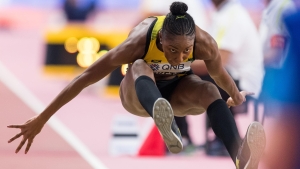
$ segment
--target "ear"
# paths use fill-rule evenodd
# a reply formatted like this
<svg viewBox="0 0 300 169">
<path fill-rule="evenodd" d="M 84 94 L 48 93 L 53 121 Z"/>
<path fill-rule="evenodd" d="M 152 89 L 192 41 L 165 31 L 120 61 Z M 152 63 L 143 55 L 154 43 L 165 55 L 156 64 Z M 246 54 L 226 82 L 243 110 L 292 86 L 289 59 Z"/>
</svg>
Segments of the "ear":
<svg viewBox="0 0 300 169">
<path fill-rule="evenodd" d="M 162 38 L 162 28 L 159 32 L 159 37 L 161 41 Z"/>
</svg>

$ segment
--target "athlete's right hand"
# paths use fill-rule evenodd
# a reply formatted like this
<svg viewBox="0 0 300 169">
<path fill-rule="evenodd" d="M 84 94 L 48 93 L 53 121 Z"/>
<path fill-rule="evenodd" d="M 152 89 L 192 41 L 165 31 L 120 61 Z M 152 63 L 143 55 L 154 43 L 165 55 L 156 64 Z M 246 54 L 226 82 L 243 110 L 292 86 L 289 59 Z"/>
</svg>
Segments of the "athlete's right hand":
<svg viewBox="0 0 300 169">
<path fill-rule="evenodd" d="M 25 150 L 25 154 L 27 154 L 36 135 L 40 132 L 43 127 L 45 123 L 43 120 L 41 120 L 39 116 L 34 116 L 36 117 L 33 117 L 23 124 L 19 125 L 9 125 L 6 127 L 11 128 L 17 128 L 21 129 L 21 132 L 17 134 L 8 141 L 8 143 L 10 143 L 21 136 L 23 136 L 23 138 L 16 150 L 15 153 L 18 153 L 25 143 L 27 140 L 27 145 Z"/>
<path fill-rule="evenodd" d="M 253 92 L 241 91 L 240 92 L 240 97 L 241 95 L 240 99 L 241 98 L 239 102 L 235 101 L 234 100 L 232 97 L 229 97 L 226 103 L 227 103 L 228 108 L 230 108 L 232 106 L 237 106 L 241 104 L 246 101 L 246 96 L 249 95 L 254 95 L 254 94 Z"/>
</svg>

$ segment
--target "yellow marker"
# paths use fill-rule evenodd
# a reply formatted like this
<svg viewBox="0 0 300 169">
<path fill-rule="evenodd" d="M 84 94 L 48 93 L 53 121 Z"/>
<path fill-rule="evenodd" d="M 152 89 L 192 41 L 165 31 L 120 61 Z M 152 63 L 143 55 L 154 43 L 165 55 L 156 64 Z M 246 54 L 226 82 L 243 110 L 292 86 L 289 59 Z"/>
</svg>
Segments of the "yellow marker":
<svg viewBox="0 0 300 169">
<path fill-rule="evenodd" d="M 96 38 L 90 37 L 92 38 L 84 37 L 78 41 L 77 46 L 79 52 L 77 56 L 77 62 L 79 65 L 80 66 L 85 68 L 89 66 L 95 62 L 99 57 L 97 53 L 100 48 L 100 44 L 98 40 Z"/>
<path fill-rule="evenodd" d="M 125 76 L 127 72 L 128 66 L 128 64 L 124 64 L 123 66 L 122 64 L 121 71 L 122 75 Z"/>
<path fill-rule="evenodd" d="M 78 51 L 77 48 L 78 39 L 74 37 L 69 37 L 71 38 L 68 38 L 65 42 L 64 46 L 67 52 L 72 53 L 76 53 Z"/>
</svg>

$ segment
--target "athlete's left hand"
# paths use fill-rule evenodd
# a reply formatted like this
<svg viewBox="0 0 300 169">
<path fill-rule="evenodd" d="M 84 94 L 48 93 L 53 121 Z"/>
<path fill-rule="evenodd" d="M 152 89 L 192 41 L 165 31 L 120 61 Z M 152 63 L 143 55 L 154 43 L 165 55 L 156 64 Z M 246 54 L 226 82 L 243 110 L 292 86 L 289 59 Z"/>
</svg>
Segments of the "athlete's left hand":
<svg viewBox="0 0 300 169">
<path fill-rule="evenodd" d="M 249 95 L 254 95 L 254 93 L 253 92 L 241 91 L 240 93 L 243 99 L 243 102 L 239 103 L 233 102 L 235 101 L 231 98 L 233 97 L 229 97 L 227 101 L 228 108 L 230 108 L 232 106 L 237 106 L 241 104 L 246 101 L 246 96 Z"/>
</svg>

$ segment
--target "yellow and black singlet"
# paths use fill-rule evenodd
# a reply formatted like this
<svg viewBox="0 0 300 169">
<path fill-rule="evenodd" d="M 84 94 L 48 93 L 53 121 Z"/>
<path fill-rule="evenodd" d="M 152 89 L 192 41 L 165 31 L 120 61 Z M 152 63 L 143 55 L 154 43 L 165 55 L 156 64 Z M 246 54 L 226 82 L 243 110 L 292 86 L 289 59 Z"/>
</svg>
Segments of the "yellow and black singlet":
<svg viewBox="0 0 300 169">
<path fill-rule="evenodd" d="M 191 64 L 194 60 L 193 52 L 192 51 L 189 57 L 178 65 L 177 66 L 173 66 L 169 64 L 163 52 L 158 49 L 156 44 L 156 40 L 158 35 L 159 30 L 161 30 L 165 17 L 166 16 L 155 16 L 155 21 L 151 24 L 147 33 L 147 39 L 144 58 L 143 58 L 145 61 L 150 67 L 153 70 L 154 74 L 173 75 L 178 75 L 185 74 L 191 70 Z"/>
</svg>

